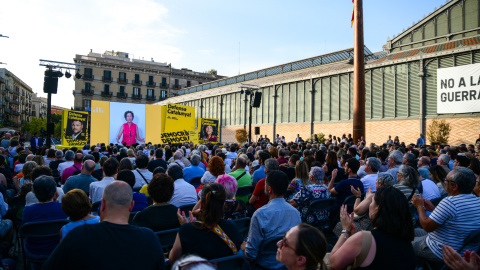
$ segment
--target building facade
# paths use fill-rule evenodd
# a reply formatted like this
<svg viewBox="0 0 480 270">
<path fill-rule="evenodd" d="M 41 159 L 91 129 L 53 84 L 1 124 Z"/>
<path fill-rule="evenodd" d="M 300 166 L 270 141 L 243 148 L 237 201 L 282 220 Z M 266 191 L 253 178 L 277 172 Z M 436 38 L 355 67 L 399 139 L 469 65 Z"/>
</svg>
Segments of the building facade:
<svg viewBox="0 0 480 270">
<path fill-rule="evenodd" d="M 76 55 L 74 62 L 80 66 L 81 79 L 75 79 L 75 90 L 72 91 L 75 98 L 74 105 L 74 109 L 79 110 L 90 111 L 92 100 L 102 100 L 106 101 L 131 103 L 150 104 L 175 96 L 178 91 L 185 88 L 216 80 L 222 77 L 214 74 L 195 72 L 185 68 L 179 69 L 173 68 L 171 64 L 136 59 L 129 58 L 129 54 L 121 52 L 108 51 L 103 54 L 90 52 L 88 55 Z"/>
<path fill-rule="evenodd" d="M 3 125 L 5 127 L 19 130 L 22 124 L 23 123 L 31 120 L 32 115 L 32 99 L 33 95 L 32 88 L 7 69 L 1 67 L 0 72 L 0 113 Z"/>
<path fill-rule="evenodd" d="M 38 118 L 46 118 L 47 116 L 47 98 L 43 97 L 37 96 L 37 93 L 34 93 L 34 96 L 32 100 L 32 115 Z"/>
<path fill-rule="evenodd" d="M 449 144 L 474 143 L 480 132 L 480 112 L 456 114 L 437 114 L 437 69 L 471 64 L 480 63 L 480 0 L 451 0 L 386 43 L 383 52 L 373 54 L 365 46 L 366 128 L 366 143 L 384 144 L 390 136 L 398 136 L 401 142 L 409 143 L 415 142 L 420 133 L 425 133 L 433 119 L 445 119 L 452 127 Z M 352 133 L 353 104 L 353 48 L 289 63 L 219 80 L 203 85 L 186 88 L 179 92 L 179 96 L 157 103 L 164 106 L 167 102 L 192 106 L 196 108 L 196 117 L 220 118 L 220 141 L 225 142 L 235 141 L 235 130 L 248 125 L 250 99 L 245 102 L 245 94 L 241 94 L 242 87 L 258 88 L 262 95 L 261 107 L 252 109 L 252 125 L 260 128 L 260 133 L 273 139 L 276 134 L 284 135 L 287 141 L 293 141 L 298 133 L 303 138 L 308 138 L 312 134 L 321 132 L 328 135 L 340 136 L 345 133 Z"/>
</svg>

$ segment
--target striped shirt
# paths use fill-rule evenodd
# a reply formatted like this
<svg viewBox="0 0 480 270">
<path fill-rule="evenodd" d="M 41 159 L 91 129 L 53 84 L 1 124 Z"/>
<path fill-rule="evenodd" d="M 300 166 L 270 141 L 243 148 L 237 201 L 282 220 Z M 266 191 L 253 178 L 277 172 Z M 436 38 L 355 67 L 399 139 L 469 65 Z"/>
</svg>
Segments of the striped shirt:
<svg viewBox="0 0 480 270">
<path fill-rule="evenodd" d="M 442 244 L 449 245 L 455 250 L 461 254 L 466 250 L 477 251 L 480 245 L 472 246 L 467 245 L 464 249 L 459 250 L 463 244 L 465 239 L 471 231 L 478 230 L 480 226 L 480 199 L 472 194 L 460 194 L 456 196 L 449 196 L 443 199 L 429 217 L 441 226 L 427 235 L 426 241 L 427 245 L 438 258 L 442 258 Z"/>
</svg>

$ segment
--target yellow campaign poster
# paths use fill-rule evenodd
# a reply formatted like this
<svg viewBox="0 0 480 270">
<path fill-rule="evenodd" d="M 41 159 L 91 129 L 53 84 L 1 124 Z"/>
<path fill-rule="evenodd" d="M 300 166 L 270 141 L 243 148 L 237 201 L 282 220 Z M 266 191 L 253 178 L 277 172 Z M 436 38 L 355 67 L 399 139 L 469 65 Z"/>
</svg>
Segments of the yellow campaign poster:
<svg viewBox="0 0 480 270">
<path fill-rule="evenodd" d="M 189 136 L 190 142 L 193 142 L 194 144 L 198 144 L 199 142 L 198 132 L 196 130 L 193 130 L 189 131 Z"/>
<path fill-rule="evenodd" d="M 198 121 L 199 142 L 202 143 L 218 143 L 218 141 L 219 119 L 203 118 L 199 118 Z"/>
<path fill-rule="evenodd" d="M 88 112 L 80 111 L 64 110 L 62 114 L 62 139 L 63 145 L 70 146 L 82 146 L 88 143 Z"/>
<path fill-rule="evenodd" d="M 163 143 L 181 143 L 190 141 L 189 136 L 189 131 L 195 130 L 195 108 L 193 107 L 169 103 L 162 109 L 162 113 L 165 111 L 165 114 L 162 114 L 162 118 L 165 118 L 164 125 L 162 132 L 161 138 Z"/>
<path fill-rule="evenodd" d="M 106 101 L 92 100 L 91 103 L 91 134 L 90 139 L 91 145 L 98 143 L 108 143 L 109 139 L 110 106 L 110 102 Z"/>
</svg>

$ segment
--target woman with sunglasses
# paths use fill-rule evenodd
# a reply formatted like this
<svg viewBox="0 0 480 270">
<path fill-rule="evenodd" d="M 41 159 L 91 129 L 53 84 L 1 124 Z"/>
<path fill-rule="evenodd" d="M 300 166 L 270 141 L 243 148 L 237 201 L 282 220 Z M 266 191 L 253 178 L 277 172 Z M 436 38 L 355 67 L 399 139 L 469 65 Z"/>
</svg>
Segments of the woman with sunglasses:
<svg viewBox="0 0 480 270">
<path fill-rule="evenodd" d="M 286 234 L 284 238 L 277 243 L 277 252 L 276 259 L 283 264 L 290 270 L 296 269 L 301 270 L 309 270 L 326 269 L 323 259 L 327 251 L 327 243 L 325 237 L 321 231 L 310 225 L 301 222 L 300 224 L 290 229 Z"/>
<path fill-rule="evenodd" d="M 356 234 L 356 229 L 353 223 L 353 213 L 348 214 L 346 206 L 341 207 L 340 216 L 343 228 L 342 233 L 337 242 L 330 255 L 330 266 L 334 269 L 344 269 L 348 266 L 354 264 L 354 268 L 358 267 L 362 269 L 415 269 L 415 255 L 411 242 L 414 238 L 414 230 L 408 201 L 403 193 L 393 186 L 382 186 L 377 190 L 369 207 L 369 215 L 372 222 L 372 232 L 367 232 L 363 231 Z"/>
<path fill-rule="evenodd" d="M 226 198 L 226 192 L 224 187 L 218 183 L 203 185 L 201 199 L 195 207 L 199 206 L 198 215 L 198 220 L 194 220 L 192 212 L 189 213 L 190 224 L 184 214 L 180 214 L 180 209 L 177 214 L 181 225 L 172 249 L 169 255 L 170 264 L 172 264 L 183 255 L 190 254 L 195 254 L 209 260 L 234 255 L 240 250 L 242 239 L 234 222 L 223 219 L 223 209 Z"/>
</svg>

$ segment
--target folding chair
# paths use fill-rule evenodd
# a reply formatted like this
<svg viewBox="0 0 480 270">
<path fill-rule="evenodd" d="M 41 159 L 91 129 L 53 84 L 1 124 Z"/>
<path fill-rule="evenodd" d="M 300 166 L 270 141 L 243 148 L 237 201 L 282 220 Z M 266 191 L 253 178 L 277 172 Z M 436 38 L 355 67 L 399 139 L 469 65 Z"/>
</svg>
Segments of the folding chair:
<svg viewBox="0 0 480 270">
<path fill-rule="evenodd" d="M 438 205 L 443 198 L 444 197 L 437 197 L 439 198 L 432 199 L 431 202 L 435 207 Z"/>
<path fill-rule="evenodd" d="M 347 205 L 347 209 L 348 213 L 354 212 L 353 211 L 356 199 L 356 197 L 355 195 L 351 195 L 347 197 L 346 197 L 343 203 L 343 205 Z M 361 199 L 363 200 L 365 196 L 365 194 L 362 194 L 362 198 Z"/>
<path fill-rule="evenodd" d="M 243 218 L 232 220 L 236 225 L 238 229 L 238 231 L 242 236 L 244 239 L 248 234 L 250 223 L 251 218 L 247 217 L 244 217 L 246 218 Z"/>
<path fill-rule="evenodd" d="M 192 210 L 196 204 L 190 204 L 186 205 L 183 205 L 177 208 L 180 208 L 181 211 L 185 212 L 185 214 L 188 218 L 188 212 Z"/>
<path fill-rule="evenodd" d="M 218 263 L 218 267 L 217 270 L 242 270 L 244 266 L 245 260 L 244 253 L 240 250 L 236 255 L 229 256 L 215 259 L 209 261 Z"/>
<path fill-rule="evenodd" d="M 196 188 L 198 188 L 199 187 L 201 183 L 201 178 L 203 177 L 194 177 L 196 178 L 192 178 L 189 183 L 195 187 Z"/>
<path fill-rule="evenodd" d="M 176 228 L 174 229 L 167 230 L 161 231 L 155 232 L 155 233 L 160 241 L 162 248 L 169 250 L 173 245 L 175 241 L 177 234 L 179 230 L 180 229 Z"/>
<path fill-rule="evenodd" d="M 96 202 L 92 204 L 91 213 L 98 216 L 99 214 L 99 210 L 101 205 L 101 201 L 97 201 L 99 202 Z"/>
<path fill-rule="evenodd" d="M 308 212 L 315 211 L 324 211 L 329 212 L 330 210 L 334 205 L 336 201 L 336 199 L 334 198 L 327 198 L 323 199 L 316 199 L 312 201 L 311 202 L 308 208 Z M 322 230 L 329 227 L 328 220 L 324 223 L 326 224 L 317 228 Z"/>
<path fill-rule="evenodd" d="M 30 263 L 43 264 L 49 256 L 40 259 L 29 257 L 28 252 L 25 248 L 24 244 L 27 239 L 48 239 L 54 237 L 58 237 L 58 242 L 60 242 L 60 229 L 70 221 L 66 220 L 47 220 L 49 221 L 30 222 L 25 224 L 20 227 L 20 235 L 22 240 L 23 256 L 23 261 L 25 269 L 28 269 L 27 262 Z"/>
<path fill-rule="evenodd" d="M 132 224 L 132 222 L 135 216 L 139 211 L 134 211 L 136 212 L 130 212 L 129 219 L 128 223 L 131 224 Z"/>
<path fill-rule="evenodd" d="M 237 190 L 236 196 L 248 196 L 252 195 L 252 194 L 254 190 L 254 186 L 242 186 L 244 187 L 239 187 Z"/>
<path fill-rule="evenodd" d="M 263 258 L 267 256 L 276 255 L 277 249 L 277 242 L 283 239 L 283 236 L 275 236 L 277 237 L 272 237 L 264 241 L 260 246 L 257 257 L 251 265 L 251 269 L 256 269 L 255 267 L 259 261 Z"/>
</svg>

